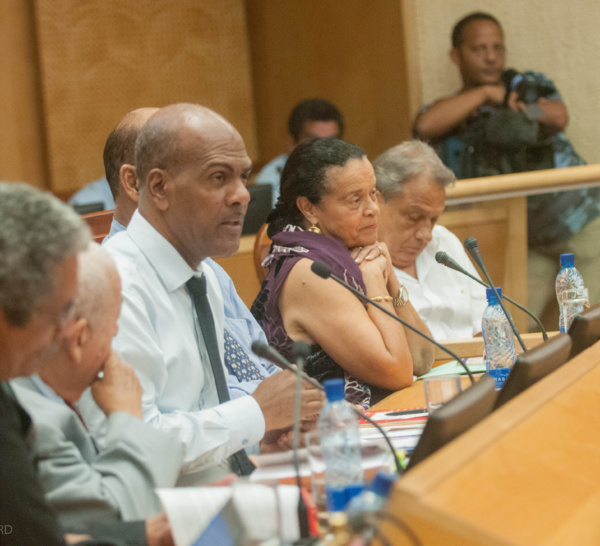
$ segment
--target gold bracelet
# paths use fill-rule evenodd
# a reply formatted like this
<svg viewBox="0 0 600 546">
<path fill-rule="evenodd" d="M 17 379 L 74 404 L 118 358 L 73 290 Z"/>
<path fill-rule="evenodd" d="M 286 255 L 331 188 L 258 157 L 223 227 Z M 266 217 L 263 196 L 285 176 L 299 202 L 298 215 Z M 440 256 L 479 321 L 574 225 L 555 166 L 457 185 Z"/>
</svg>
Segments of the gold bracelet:
<svg viewBox="0 0 600 546">
<path fill-rule="evenodd" d="M 377 297 L 372 297 L 371 300 L 375 302 L 382 302 L 384 301 L 393 303 L 394 300 L 395 299 L 390 296 L 375 296 Z"/>
</svg>

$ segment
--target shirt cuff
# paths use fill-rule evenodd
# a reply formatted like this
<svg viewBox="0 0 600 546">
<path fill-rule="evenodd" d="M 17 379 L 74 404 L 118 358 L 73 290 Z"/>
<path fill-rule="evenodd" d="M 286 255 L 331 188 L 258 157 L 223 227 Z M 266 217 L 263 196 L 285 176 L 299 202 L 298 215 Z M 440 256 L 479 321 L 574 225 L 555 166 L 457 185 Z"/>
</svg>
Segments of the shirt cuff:
<svg viewBox="0 0 600 546">
<path fill-rule="evenodd" d="M 258 403 L 253 397 L 249 396 L 243 396 L 219 405 L 213 408 L 222 418 L 228 425 L 230 436 L 231 445 L 243 448 L 256 444 L 261 441 L 265 433 L 265 420 L 261 409 Z"/>
</svg>

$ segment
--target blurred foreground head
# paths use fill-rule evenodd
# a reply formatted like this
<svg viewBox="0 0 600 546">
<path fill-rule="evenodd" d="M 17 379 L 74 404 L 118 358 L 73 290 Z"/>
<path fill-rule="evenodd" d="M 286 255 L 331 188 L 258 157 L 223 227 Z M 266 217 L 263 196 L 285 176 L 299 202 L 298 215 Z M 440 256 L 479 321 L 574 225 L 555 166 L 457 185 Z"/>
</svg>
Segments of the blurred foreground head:
<svg viewBox="0 0 600 546">
<path fill-rule="evenodd" d="M 72 323 L 72 316 L 77 285 L 78 253 L 84 249 L 90 240 L 89 229 L 74 211 L 54 197 L 26 184 L 1 182 L 0 187 L 0 380 L 34 373 L 39 365 L 56 349 L 65 331 Z"/>
</svg>

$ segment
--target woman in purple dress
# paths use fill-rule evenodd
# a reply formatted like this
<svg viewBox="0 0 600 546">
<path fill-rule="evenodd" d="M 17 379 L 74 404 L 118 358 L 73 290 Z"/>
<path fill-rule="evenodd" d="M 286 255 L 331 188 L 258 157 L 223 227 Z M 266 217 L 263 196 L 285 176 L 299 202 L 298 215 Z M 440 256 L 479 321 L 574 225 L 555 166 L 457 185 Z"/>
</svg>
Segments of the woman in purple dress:
<svg viewBox="0 0 600 546">
<path fill-rule="evenodd" d="M 336 139 L 318 138 L 298 145 L 290 155 L 282 172 L 279 201 L 268 217 L 268 234 L 274 243 L 265 264 L 270 270 L 252 307 L 252 312 L 263 328 L 271 345 L 289 359 L 293 341 L 304 341 L 313 347 L 306 364 L 306 371 L 320 381 L 335 377 L 344 377 L 346 381 L 346 400 L 367 407 L 391 391 L 396 391 L 412 384 L 413 377 L 429 370 L 433 361 L 433 348 L 429 343 L 374 307 L 364 305 L 360 299 L 331 279 L 321 279 L 310 270 L 314 261 L 324 262 L 332 272 L 425 333 L 430 333 L 410 303 L 406 291 L 399 283 L 393 272 L 390 256 L 384 243 L 377 241 L 378 208 L 373 168 L 361 148 Z"/>
</svg>

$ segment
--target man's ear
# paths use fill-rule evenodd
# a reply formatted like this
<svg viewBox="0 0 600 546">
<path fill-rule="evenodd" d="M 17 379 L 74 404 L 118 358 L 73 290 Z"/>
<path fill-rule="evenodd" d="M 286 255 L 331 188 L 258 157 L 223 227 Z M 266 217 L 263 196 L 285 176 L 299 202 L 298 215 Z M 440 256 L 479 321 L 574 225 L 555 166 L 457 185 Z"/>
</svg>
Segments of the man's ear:
<svg viewBox="0 0 600 546">
<path fill-rule="evenodd" d="M 136 177 L 136 171 L 135 166 L 128 164 L 123 164 L 120 169 L 119 174 L 119 178 L 120 190 L 126 194 L 131 201 L 137 203 L 139 198 L 139 183 Z"/>
<path fill-rule="evenodd" d="M 287 137 L 288 145 L 288 153 L 291 153 L 293 150 L 298 144 L 294 139 L 292 135 L 288 134 L 288 139 Z"/>
<path fill-rule="evenodd" d="M 458 49 L 459 48 L 452 48 L 449 55 L 451 60 L 455 65 L 459 66 L 460 57 L 460 53 Z"/>
<path fill-rule="evenodd" d="M 304 196 L 301 196 L 296 198 L 296 204 L 298 208 L 311 225 L 317 224 L 318 219 L 316 213 L 316 208 L 314 204 L 310 202 L 308 198 Z"/>
<path fill-rule="evenodd" d="M 168 187 L 171 181 L 171 179 L 167 171 L 159 168 L 154 168 L 149 173 L 146 179 L 145 190 L 154 202 L 158 209 L 162 211 L 166 211 L 169 205 L 167 193 Z"/>
<path fill-rule="evenodd" d="M 82 349 L 87 340 L 89 335 L 88 324 L 87 320 L 83 318 L 77 318 L 68 338 L 65 341 L 67 348 L 68 355 L 75 364 L 80 364 L 82 360 Z"/>
</svg>

